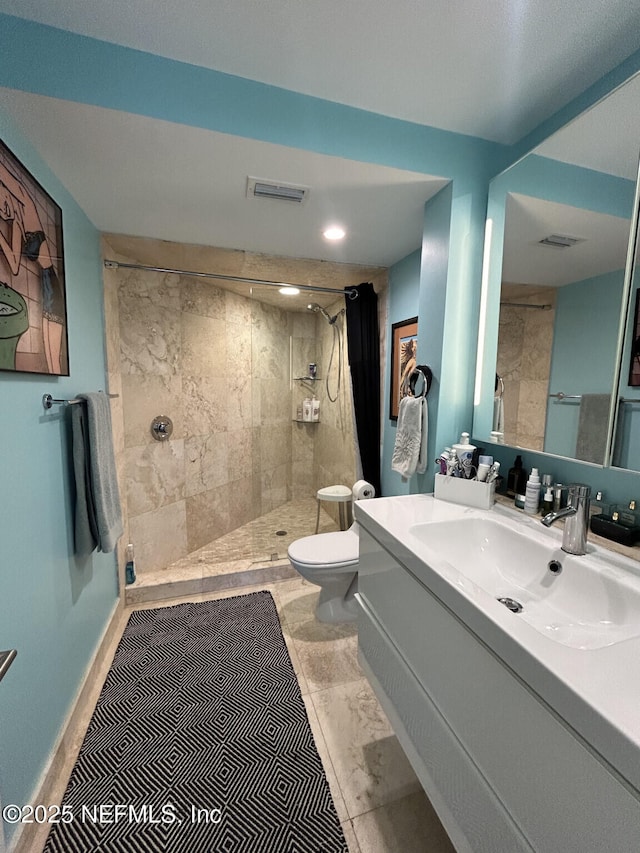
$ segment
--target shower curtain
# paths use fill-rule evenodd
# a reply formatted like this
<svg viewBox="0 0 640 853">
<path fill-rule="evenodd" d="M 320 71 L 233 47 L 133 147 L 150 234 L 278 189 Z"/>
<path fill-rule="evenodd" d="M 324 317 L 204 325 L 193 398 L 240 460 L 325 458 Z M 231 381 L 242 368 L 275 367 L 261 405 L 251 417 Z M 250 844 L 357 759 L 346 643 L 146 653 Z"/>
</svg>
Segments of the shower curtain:
<svg viewBox="0 0 640 853">
<path fill-rule="evenodd" d="M 378 316 L 378 298 L 372 283 L 366 282 L 345 290 L 355 289 L 359 295 L 354 299 L 346 297 L 347 344 L 353 392 L 356 429 L 360 451 L 363 477 L 375 487 L 377 497 L 381 495 L 380 468 L 380 348 Z"/>
</svg>

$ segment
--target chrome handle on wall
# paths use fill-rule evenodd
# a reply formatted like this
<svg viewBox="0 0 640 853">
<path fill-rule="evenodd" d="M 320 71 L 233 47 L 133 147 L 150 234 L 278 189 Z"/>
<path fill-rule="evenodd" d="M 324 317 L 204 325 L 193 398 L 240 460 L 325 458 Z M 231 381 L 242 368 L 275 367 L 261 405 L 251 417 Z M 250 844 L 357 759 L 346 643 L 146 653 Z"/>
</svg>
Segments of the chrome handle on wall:
<svg viewBox="0 0 640 853">
<path fill-rule="evenodd" d="M 154 418 L 151 424 L 151 431 L 154 438 L 159 441 L 165 441 L 169 439 L 173 431 L 173 424 L 171 420 L 168 416 L 161 416 L 161 415 Z"/>
<path fill-rule="evenodd" d="M 17 650 L 13 649 L 12 650 L 0 651 L 0 682 L 4 678 L 13 661 L 17 655 Z"/>
</svg>

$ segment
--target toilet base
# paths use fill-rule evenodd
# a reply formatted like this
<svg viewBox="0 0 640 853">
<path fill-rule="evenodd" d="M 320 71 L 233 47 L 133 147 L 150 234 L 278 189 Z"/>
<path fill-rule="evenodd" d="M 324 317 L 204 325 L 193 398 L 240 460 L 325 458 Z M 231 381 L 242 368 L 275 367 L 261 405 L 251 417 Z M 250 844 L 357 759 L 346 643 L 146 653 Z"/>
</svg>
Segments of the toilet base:
<svg viewBox="0 0 640 853">
<path fill-rule="evenodd" d="M 358 606 L 355 597 L 358 587 L 356 573 L 344 597 L 335 597 L 335 590 L 321 588 L 319 600 L 315 611 L 315 615 L 318 621 L 326 623 L 340 623 L 357 621 L 358 615 Z"/>
</svg>

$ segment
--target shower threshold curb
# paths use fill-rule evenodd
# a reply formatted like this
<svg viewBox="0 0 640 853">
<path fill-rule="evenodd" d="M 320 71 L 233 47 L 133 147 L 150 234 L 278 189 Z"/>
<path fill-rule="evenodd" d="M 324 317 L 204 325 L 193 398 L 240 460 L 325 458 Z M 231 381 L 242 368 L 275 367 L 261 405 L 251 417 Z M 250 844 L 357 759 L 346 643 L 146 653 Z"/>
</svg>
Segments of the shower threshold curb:
<svg viewBox="0 0 640 853">
<path fill-rule="evenodd" d="M 244 587 L 297 577 L 297 573 L 288 560 L 251 569 L 230 573 L 213 574 L 195 578 L 186 578 L 164 581 L 153 585 L 127 586 L 124 591 L 125 605 L 133 605 L 153 601 L 166 600 L 184 595 L 189 595 L 212 592 Z"/>
</svg>

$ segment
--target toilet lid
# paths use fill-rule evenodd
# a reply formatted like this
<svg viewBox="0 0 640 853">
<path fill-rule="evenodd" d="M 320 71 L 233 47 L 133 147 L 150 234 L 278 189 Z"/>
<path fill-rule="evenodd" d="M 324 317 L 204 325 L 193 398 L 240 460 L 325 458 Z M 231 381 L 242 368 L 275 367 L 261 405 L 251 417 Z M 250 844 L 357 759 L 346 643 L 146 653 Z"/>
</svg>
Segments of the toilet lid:
<svg viewBox="0 0 640 853">
<path fill-rule="evenodd" d="M 357 533 L 350 529 L 345 531 L 335 532 L 313 535 L 296 540 L 289 547 L 288 552 L 291 559 L 300 563 L 319 566 L 323 565 L 357 563 L 359 556 L 359 538 Z"/>
</svg>

